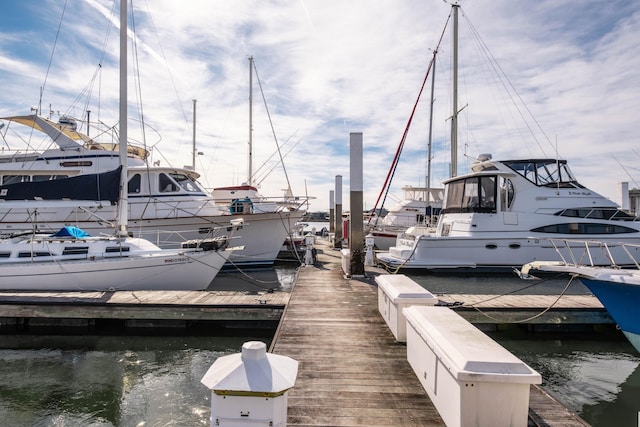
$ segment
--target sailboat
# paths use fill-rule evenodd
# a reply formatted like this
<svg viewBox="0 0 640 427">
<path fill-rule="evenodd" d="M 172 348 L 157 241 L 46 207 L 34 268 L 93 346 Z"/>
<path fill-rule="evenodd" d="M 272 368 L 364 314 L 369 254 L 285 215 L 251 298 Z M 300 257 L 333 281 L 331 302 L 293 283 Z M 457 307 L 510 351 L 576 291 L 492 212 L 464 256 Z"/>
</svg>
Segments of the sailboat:
<svg viewBox="0 0 640 427">
<path fill-rule="evenodd" d="M 283 198 L 266 197 L 259 192 L 255 176 L 261 167 L 254 171 L 253 162 L 253 84 L 254 70 L 257 77 L 257 69 L 254 62 L 254 56 L 249 56 L 249 122 L 247 162 L 248 168 L 246 182 L 236 185 L 214 188 L 212 193 L 217 203 L 227 206 L 232 213 L 241 213 L 245 212 L 256 213 L 278 212 L 291 210 L 298 211 L 299 207 L 307 203 L 311 197 L 297 197 L 293 195 L 286 170 L 285 174 L 287 182 L 287 187 Z M 278 154 L 284 168 L 283 158 L 280 152 L 281 148 L 276 141 Z M 288 238 L 293 237 L 289 234 Z"/>
<path fill-rule="evenodd" d="M 127 141 L 126 151 L 127 173 L 128 230 L 135 236 L 150 240 L 163 249 L 179 249 L 183 241 L 204 238 L 212 230 L 227 226 L 232 219 L 242 219 L 247 227 L 241 235 L 234 238 L 234 244 L 242 249 L 234 250 L 226 264 L 230 267 L 260 267 L 273 265 L 286 239 L 305 212 L 303 208 L 307 201 L 302 198 L 292 199 L 286 207 L 253 197 L 250 203 L 237 202 L 232 205 L 217 202 L 216 195 L 210 194 L 198 180 L 199 174 L 193 169 L 164 166 L 152 161 L 145 147 L 134 145 Z M 67 225 L 74 225 L 93 235 L 112 229 L 118 218 L 117 205 L 86 201 L 79 205 L 66 201 L 68 186 L 59 180 L 69 177 L 83 177 L 113 170 L 119 166 L 121 144 L 111 142 L 108 138 L 112 133 L 102 128 L 100 134 L 104 139 L 92 138 L 72 116 L 62 116 L 57 122 L 37 114 L 3 117 L 2 138 L 13 132 L 21 136 L 22 127 L 32 134 L 43 135 L 56 147 L 37 151 L 4 150 L 0 155 L 0 235 L 9 235 L 33 227 L 53 233 Z M 45 203 L 40 203 L 44 197 L 40 190 L 35 204 L 31 184 L 39 184 L 44 181 L 49 181 Z M 245 199 L 235 194 L 234 199 Z"/>
<path fill-rule="evenodd" d="M 409 228 L 396 238 L 396 242 L 388 251 L 377 254 L 378 262 L 389 269 L 418 269 L 436 272 L 484 271 L 507 272 L 533 260 L 546 260 L 555 256 L 554 247 L 548 242 L 548 238 L 597 240 L 609 242 L 640 243 L 640 220 L 622 210 L 617 204 L 581 184 L 572 173 L 566 160 L 554 158 L 533 158 L 494 160 L 491 154 L 481 154 L 471 166 L 471 173 L 457 176 L 457 78 L 457 20 L 459 5 L 453 4 L 454 28 L 454 87 L 452 123 L 452 177 L 444 182 L 444 198 L 435 232 L 419 226 Z M 606 257 L 596 256 L 593 262 L 608 264 Z"/>
<path fill-rule="evenodd" d="M 0 290 L 77 291 L 152 290 L 202 290 L 207 288 L 224 264 L 231 252 L 226 249 L 232 234 L 241 227 L 241 223 L 232 224 L 226 229 L 227 235 L 211 241 L 206 245 L 201 242 L 188 242 L 180 249 L 162 249 L 145 239 L 129 237 L 127 226 L 127 53 L 126 45 L 127 31 L 127 15 L 126 0 L 121 0 L 120 57 L 120 130 L 119 157 L 121 165 L 119 171 L 118 225 L 115 235 L 93 237 L 74 227 L 67 227 L 54 234 L 44 234 L 34 231 L 11 236 L 0 240 Z"/>
</svg>

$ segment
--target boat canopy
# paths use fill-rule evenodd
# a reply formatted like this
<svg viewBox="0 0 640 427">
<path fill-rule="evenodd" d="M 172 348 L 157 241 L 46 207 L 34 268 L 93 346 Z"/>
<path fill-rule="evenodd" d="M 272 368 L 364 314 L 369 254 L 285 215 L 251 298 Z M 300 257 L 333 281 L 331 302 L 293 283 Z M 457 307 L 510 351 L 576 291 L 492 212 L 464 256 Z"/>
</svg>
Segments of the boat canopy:
<svg viewBox="0 0 640 427">
<path fill-rule="evenodd" d="M 0 119 L 21 124 L 28 127 L 46 134 L 62 149 L 79 149 L 81 146 L 79 141 L 82 141 L 84 148 L 91 150 L 105 150 L 118 152 L 119 148 L 119 144 L 115 143 L 98 143 L 85 134 L 77 131 L 75 124 L 71 126 L 72 120 L 68 117 L 61 118 L 60 123 L 56 123 L 46 118 L 36 115 L 28 115 L 26 116 L 19 116 L 1 117 Z M 138 146 L 127 145 L 127 151 L 128 155 L 145 160 L 149 155 L 148 150 Z"/>
<path fill-rule="evenodd" d="M 0 200 L 61 200 L 65 199 L 78 200 L 107 201 L 114 203 L 118 202 L 119 194 L 121 166 L 114 170 L 98 174 L 89 174 L 66 178 L 51 180 L 22 182 L 0 186 Z"/>
<path fill-rule="evenodd" d="M 76 149 L 81 146 L 77 141 L 89 142 L 92 140 L 87 136 L 78 132 L 72 127 L 65 124 L 59 124 L 40 116 L 35 115 L 3 117 L 0 119 L 12 122 L 15 122 L 47 134 L 61 149 Z"/>
</svg>

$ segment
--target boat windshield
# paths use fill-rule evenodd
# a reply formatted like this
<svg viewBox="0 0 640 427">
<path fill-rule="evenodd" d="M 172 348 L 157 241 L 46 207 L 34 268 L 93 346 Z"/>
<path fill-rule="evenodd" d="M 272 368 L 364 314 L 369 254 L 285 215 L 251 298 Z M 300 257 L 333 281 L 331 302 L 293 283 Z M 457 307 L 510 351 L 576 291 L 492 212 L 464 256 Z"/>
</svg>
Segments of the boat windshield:
<svg viewBox="0 0 640 427">
<path fill-rule="evenodd" d="M 185 174 L 179 173 L 170 173 L 171 177 L 185 190 L 189 192 L 204 192 L 204 191 L 193 178 Z"/>
<path fill-rule="evenodd" d="M 540 186 L 570 188 L 585 188 L 579 184 L 571 172 L 567 164 L 566 160 L 543 159 L 541 160 L 527 160 L 505 161 L 504 164 L 522 176 L 536 185 Z"/>
<path fill-rule="evenodd" d="M 471 177 L 463 178 L 448 182 L 445 186 L 445 200 L 441 213 L 496 213 L 497 176 L 493 176 Z"/>
</svg>

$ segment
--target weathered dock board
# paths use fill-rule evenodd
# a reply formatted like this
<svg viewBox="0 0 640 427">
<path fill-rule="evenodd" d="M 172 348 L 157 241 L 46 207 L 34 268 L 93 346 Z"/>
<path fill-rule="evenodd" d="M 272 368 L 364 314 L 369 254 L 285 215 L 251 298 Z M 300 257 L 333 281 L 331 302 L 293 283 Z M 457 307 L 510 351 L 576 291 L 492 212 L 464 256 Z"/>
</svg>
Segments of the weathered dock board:
<svg viewBox="0 0 640 427">
<path fill-rule="evenodd" d="M 214 322 L 223 328 L 241 326 L 273 330 L 279 321 L 290 296 L 289 292 L 263 292 L 259 293 L 223 291 L 123 291 L 101 292 L 0 292 L 0 327 L 20 332 L 44 327 L 97 329 L 107 320 L 120 321 L 123 328 L 150 328 L 154 327 L 191 328 L 199 322 L 210 325 Z"/>
<path fill-rule="evenodd" d="M 406 360 L 406 346 L 396 342 L 377 310 L 377 289 L 371 275 L 364 279 L 345 279 L 341 270 L 339 253 L 323 245 L 318 255 L 321 266 L 301 268 L 289 302 L 271 347 L 272 352 L 292 357 L 299 362 L 299 372 L 295 386 L 289 393 L 288 425 L 297 426 L 440 426 L 444 423 Z M 529 426 L 587 426 L 585 422 L 538 387 L 531 387 Z"/>
<path fill-rule="evenodd" d="M 444 426 L 443 421 L 425 393 L 406 360 L 406 347 L 397 344 L 377 310 L 377 290 L 369 284 L 356 280 L 344 280 L 338 264 L 326 264 L 324 268 L 306 267 L 301 268 L 284 318 L 274 339 L 273 352 L 291 357 L 299 362 L 299 372 L 295 387 L 289 393 L 288 426 L 415 426 L 419 425 Z"/>
<path fill-rule="evenodd" d="M 597 298 L 591 295 L 564 295 L 560 297 L 553 295 L 486 295 L 449 294 L 437 296 L 442 302 L 451 303 L 465 303 L 461 305 L 451 307 L 473 324 L 493 323 L 512 323 L 525 322 L 529 324 L 580 325 L 616 324 L 607 311 Z"/>
</svg>

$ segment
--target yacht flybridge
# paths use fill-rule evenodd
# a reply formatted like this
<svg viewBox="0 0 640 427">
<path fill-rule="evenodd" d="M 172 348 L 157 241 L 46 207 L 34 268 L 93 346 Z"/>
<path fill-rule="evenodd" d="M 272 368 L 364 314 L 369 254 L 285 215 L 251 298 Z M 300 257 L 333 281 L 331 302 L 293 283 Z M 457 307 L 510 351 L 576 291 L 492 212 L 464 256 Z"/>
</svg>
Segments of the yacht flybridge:
<svg viewBox="0 0 640 427">
<path fill-rule="evenodd" d="M 393 268 L 410 268 L 443 271 L 470 269 L 497 271 L 507 271 L 533 261 L 553 259 L 557 252 L 547 239 L 597 240 L 608 242 L 640 243 L 640 221 L 620 209 L 617 204 L 580 184 L 572 174 L 566 161 L 553 159 L 493 160 L 490 155 L 482 155 L 471 167 L 472 173 L 451 178 L 445 182 L 445 197 L 435 232 L 424 227 L 411 227 L 397 238 L 395 246 L 390 247 L 389 251 L 378 254 L 378 262 Z M 596 256 L 594 263 L 609 264 L 604 255 L 600 261 Z"/>
</svg>

